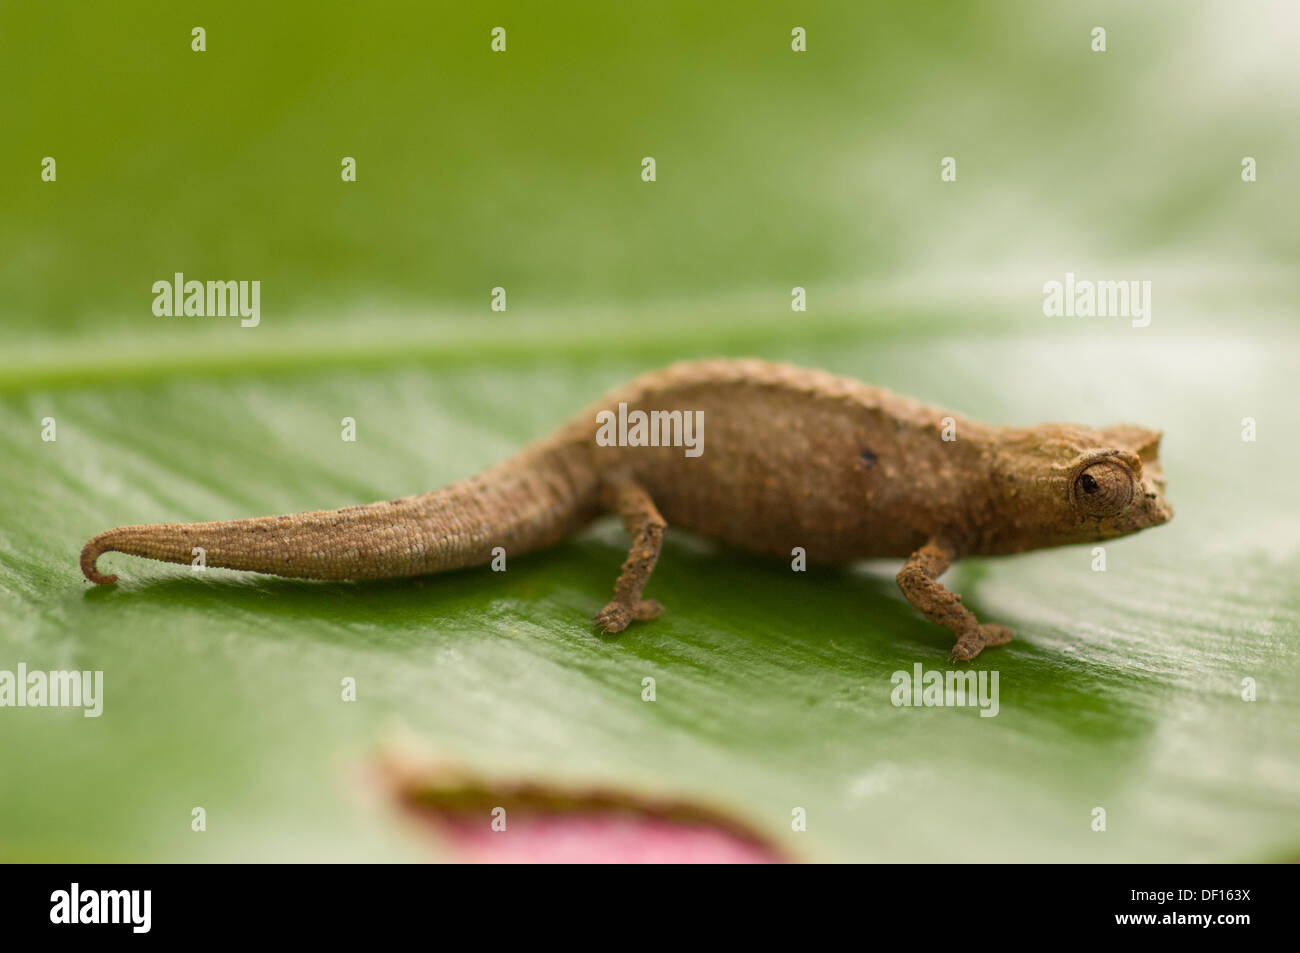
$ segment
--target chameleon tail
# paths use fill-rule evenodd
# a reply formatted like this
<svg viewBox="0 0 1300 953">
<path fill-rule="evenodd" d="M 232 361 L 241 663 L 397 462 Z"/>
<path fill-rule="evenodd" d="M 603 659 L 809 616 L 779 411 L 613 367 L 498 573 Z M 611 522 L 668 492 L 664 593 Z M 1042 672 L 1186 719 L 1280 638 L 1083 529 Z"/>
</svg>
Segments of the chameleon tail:
<svg viewBox="0 0 1300 953">
<path fill-rule="evenodd" d="M 306 579 L 371 579 L 421 575 L 487 563 L 498 545 L 511 557 L 552 545 L 599 515 L 598 481 L 586 446 L 574 441 L 547 441 L 527 449 L 479 475 L 431 493 L 334 510 L 216 522 L 155 524 L 118 527 L 95 536 L 82 549 L 80 565 L 90 582 L 111 585 L 118 577 L 98 572 L 97 561 L 106 552 L 116 552 L 175 563 L 190 564 L 201 547 L 205 565 Z"/>
</svg>

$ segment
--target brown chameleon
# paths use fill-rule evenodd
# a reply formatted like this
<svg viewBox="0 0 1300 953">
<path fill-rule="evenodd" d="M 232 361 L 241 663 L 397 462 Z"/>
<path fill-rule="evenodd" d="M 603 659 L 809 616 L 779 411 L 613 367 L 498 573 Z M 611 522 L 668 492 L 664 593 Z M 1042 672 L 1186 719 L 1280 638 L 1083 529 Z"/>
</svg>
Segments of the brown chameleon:
<svg viewBox="0 0 1300 953">
<path fill-rule="evenodd" d="M 1101 428 L 1059 423 L 1023 428 L 984 425 L 856 381 L 816 370 L 748 359 L 682 363 L 638 377 L 555 432 L 485 472 L 437 491 L 345 509 L 214 522 L 125 526 L 96 535 L 82 550 L 81 567 L 92 583 L 108 584 L 118 577 L 97 571 L 98 557 L 111 551 L 188 564 L 201 546 L 207 565 L 305 579 L 370 579 L 421 575 L 489 563 L 497 546 L 512 557 L 553 545 L 607 511 L 620 516 L 633 542 L 610 601 L 594 619 L 608 633 L 659 615 L 663 606 L 642 596 L 670 524 L 745 550 L 789 558 L 798 546 L 812 562 L 837 563 L 880 557 L 906 558 L 897 582 L 912 606 L 956 635 L 952 658 L 965 661 L 1013 637 L 1006 626 L 982 623 L 936 580 L 956 559 L 1107 540 L 1163 523 L 1173 517 L 1157 455 L 1160 433 L 1129 425 Z M 682 433 L 668 421 L 698 420 L 697 447 L 609 445 L 598 433 L 615 409 L 656 413 L 665 439 Z M 625 443 L 648 441 L 629 430 Z"/>
</svg>

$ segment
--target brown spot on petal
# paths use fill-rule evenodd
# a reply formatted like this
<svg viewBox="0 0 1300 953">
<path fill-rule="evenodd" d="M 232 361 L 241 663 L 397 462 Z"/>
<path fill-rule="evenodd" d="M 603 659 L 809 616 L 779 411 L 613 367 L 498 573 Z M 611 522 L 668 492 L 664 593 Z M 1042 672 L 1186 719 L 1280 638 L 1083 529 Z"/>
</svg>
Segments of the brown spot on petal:
<svg viewBox="0 0 1300 953">
<path fill-rule="evenodd" d="M 787 863 L 792 859 L 784 849 L 739 818 L 716 807 L 684 798 L 659 797 L 607 786 L 572 786 L 535 779 L 493 779 L 474 775 L 460 766 L 388 751 L 377 763 L 384 788 L 406 816 L 422 826 L 460 861 L 479 863 Z"/>
</svg>

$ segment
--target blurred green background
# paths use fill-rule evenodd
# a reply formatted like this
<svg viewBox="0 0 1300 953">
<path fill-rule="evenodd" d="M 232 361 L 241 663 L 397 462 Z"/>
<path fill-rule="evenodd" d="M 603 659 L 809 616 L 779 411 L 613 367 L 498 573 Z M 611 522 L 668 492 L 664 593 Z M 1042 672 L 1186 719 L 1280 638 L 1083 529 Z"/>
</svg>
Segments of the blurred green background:
<svg viewBox="0 0 1300 953">
<path fill-rule="evenodd" d="M 422 859 L 431 849 L 358 779 L 377 744 L 400 725 L 473 767 L 693 794 L 727 803 L 814 860 L 1294 860 L 1300 847 L 1300 680 L 1296 412 L 1300 10 L 1293 4 L 783 3 L 194 4 L 53 2 L 0 8 L 0 667 L 104 669 L 106 714 L 0 709 L 0 857 L 12 860 Z M 1133 422 L 1164 429 L 1172 524 L 1108 546 L 1108 572 L 1092 573 L 1088 547 L 961 564 L 946 579 L 985 618 L 1014 626 L 1018 639 L 975 663 L 1001 673 L 1001 714 L 890 707 L 891 672 L 943 666 L 950 638 L 904 604 L 888 564 L 798 575 L 672 534 L 648 593 L 669 607 L 661 620 L 603 639 L 585 622 L 605 602 L 626 545 L 613 521 L 508 571 L 366 585 L 318 585 L 106 557 L 121 584 L 89 592 L 75 561 L 84 539 L 114 524 L 231 517 L 339 506 L 431 489 L 493 463 L 633 374 L 678 357 L 755 353 L 848 374 L 990 422 Z M 1152 281 L 1152 323 L 1042 316 L 1042 285 L 1070 271 L 1082 278 Z M 195 279 L 260 279 L 262 322 L 153 316 L 151 284 L 180 271 Z M 788 832 L 792 807 L 808 809 L 808 832 Z M 342 677 L 358 679 L 358 702 L 339 701 Z M 191 807 L 207 808 L 208 831 L 190 832 Z M 507 28 L 508 52 L 490 52 L 492 27 Z M 957 182 L 940 182 L 941 157 L 957 158 Z M 808 52 L 790 51 L 791 27 L 806 27 Z M 341 157 L 357 158 L 358 181 L 340 181 Z M 790 311 L 792 287 L 807 288 L 809 311 Z M 357 443 L 338 439 L 343 416 L 357 419 Z M 641 157 L 656 157 L 658 181 L 641 182 Z M 1242 156 L 1258 160 L 1258 182 L 1241 181 Z M 489 309 L 492 287 L 507 289 L 508 312 Z M 1092 27 L 1107 28 L 1107 52 L 1091 52 Z M 658 679 L 658 701 L 641 702 L 643 677 Z M 42 157 L 57 159 L 57 182 L 41 182 Z M 207 29 L 207 52 L 190 50 L 192 27 Z M 1089 830 L 1095 806 L 1107 809 L 1108 831 Z M 1256 418 L 1258 441 L 1241 440 L 1242 417 Z M 44 417 L 57 419 L 58 441 L 40 440 Z"/>
</svg>

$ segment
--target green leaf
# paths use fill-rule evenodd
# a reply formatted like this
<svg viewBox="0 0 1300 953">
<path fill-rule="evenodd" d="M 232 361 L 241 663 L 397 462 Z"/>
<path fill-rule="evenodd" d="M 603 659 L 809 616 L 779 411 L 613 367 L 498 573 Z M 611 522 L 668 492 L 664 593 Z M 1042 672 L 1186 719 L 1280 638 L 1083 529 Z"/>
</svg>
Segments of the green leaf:
<svg viewBox="0 0 1300 953">
<path fill-rule="evenodd" d="M 819 858 L 1260 859 L 1296 846 L 1297 706 L 1286 686 L 1298 674 L 1294 550 L 1274 545 L 1294 450 L 1277 439 L 1243 444 L 1231 419 L 1215 443 L 1197 443 L 1216 401 L 1144 382 L 1134 353 L 1132 387 L 1104 388 L 1087 400 L 1091 418 L 1118 420 L 1133 399 L 1167 431 L 1165 453 L 1177 518 L 1165 528 L 1108 545 L 1108 572 L 1092 573 L 1086 547 L 959 565 L 950 579 L 978 614 L 1016 627 L 1017 641 L 979 657 L 974 668 L 1000 672 L 1000 713 L 989 719 L 970 709 L 898 709 L 889 704 L 893 671 L 943 667 L 950 636 L 912 613 L 893 586 L 894 565 L 799 574 L 673 533 L 648 591 L 669 611 L 614 638 L 597 636 L 587 620 L 606 600 L 626 542 L 608 520 L 553 552 L 511 562 L 505 574 L 482 571 L 376 584 L 318 584 L 104 557 L 124 580 L 112 589 L 86 589 L 75 556 L 88 535 L 121 522 L 232 517 L 349 504 L 438 486 L 482 468 L 636 370 L 638 365 L 497 367 L 308 375 L 291 380 L 187 381 L 30 393 L 3 401 L 5 528 L 2 548 L 5 663 L 105 672 L 105 714 L 97 720 L 53 709 L 3 710 L 0 731 L 21 766 L 3 792 L 9 855 L 36 857 L 398 857 L 416 849 L 388 817 L 364 806 L 348 777 L 396 721 L 473 766 L 650 786 L 720 800 L 783 830 L 794 806 L 809 811 L 806 845 Z M 932 380 L 931 396 L 995 418 L 1061 417 L 1079 400 L 962 371 L 1051 351 L 1054 342 L 1016 339 L 946 347 L 931 341 L 801 350 L 787 356 L 886 382 Z M 1251 359 L 1259 382 L 1285 380 L 1284 363 L 1259 350 Z M 1105 364 L 1106 346 L 1075 340 L 1068 360 Z M 58 442 L 41 443 L 37 421 L 47 413 L 59 420 Z M 191 806 L 206 807 L 209 832 L 189 832 Z M 338 439 L 343 415 L 359 421 L 355 445 Z M 1108 811 L 1108 834 L 1088 830 L 1094 806 Z M 340 701 L 342 678 L 357 679 L 358 702 Z M 1258 680 L 1259 700 L 1240 700 L 1242 678 Z M 656 678 L 657 701 L 640 700 L 644 677 Z"/>
<path fill-rule="evenodd" d="M 398 860 L 430 857 L 428 844 L 366 779 L 366 764 L 396 730 L 475 771 L 719 803 L 812 860 L 1289 861 L 1300 851 L 1300 524 L 1297 520 L 1295 223 L 1300 202 L 1283 169 L 1294 166 L 1294 58 L 1264 21 L 1210 20 L 1174 5 L 1107 10 L 1111 52 L 1088 53 L 1088 21 L 1025 4 L 931 12 L 832 6 L 807 17 L 809 53 L 790 53 L 788 9 L 588 4 L 506 6 L 510 51 L 492 60 L 486 17 L 416 6 L 331 7 L 317 19 L 238 2 L 207 13 L 208 54 L 188 51 L 192 11 L 140 19 L 78 6 L 73 30 L 58 3 L 6 11 L 0 61 L 4 89 L 34 88 L 6 120 L 0 283 L 0 670 L 103 670 L 103 716 L 45 708 L 0 708 L 0 855 L 9 860 Z M 588 623 L 607 599 L 627 542 L 613 519 L 507 569 L 364 585 L 299 582 L 105 556 L 118 586 L 89 589 L 76 558 L 89 536 L 121 523 L 227 518 L 349 505 L 432 489 L 490 466 L 630 376 L 675 358 L 750 353 L 845 373 L 991 423 L 1130 422 L 1161 429 L 1173 522 L 1106 546 L 1107 572 L 1093 572 L 1089 546 L 960 563 L 944 579 L 980 617 L 1017 630 L 971 668 L 999 674 L 1000 709 L 894 707 L 893 673 L 945 668 L 951 637 L 902 601 L 891 562 L 801 573 L 672 531 L 648 591 L 666 613 L 607 638 Z M 263 281 L 263 323 L 152 316 L 149 286 L 174 274 Z M 1042 317 L 1041 285 L 1064 275 L 1154 282 L 1153 323 Z M 1234 95 L 1240 49 L 1254 49 L 1251 94 Z M 340 156 L 358 156 L 356 187 L 338 181 Z M 938 182 L 939 157 L 958 156 L 958 182 Z M 1239 181 L 1245 154 L 1260 155 L 1260 182 Z M 58 182 L 39 182 L 39 158 L 58 156 Z M 792 286 L 808 287 L 809 312 L 789 311 Z M 639 182 L 644 154 L 658 157 L 659 181 Z M 508 287 L 509 311 L 488 310 L 493 286 Z M 341 418 L 356 418 L 357 442 L 340 441 Z M 1258 440 L 1242 441 L 1241 418 L 1257 419 Z M 806 809 L 807 832 L 790 831 L 793 809 Z M 207 831 L 191 831 L 192 808 L 205 808 Z"/>
</svg>

